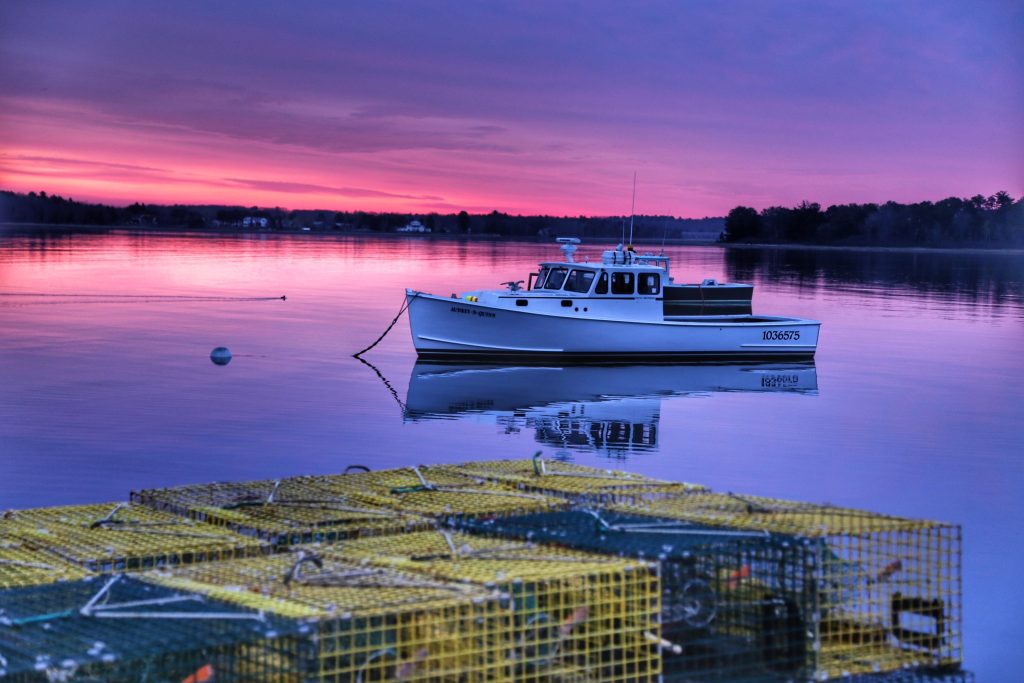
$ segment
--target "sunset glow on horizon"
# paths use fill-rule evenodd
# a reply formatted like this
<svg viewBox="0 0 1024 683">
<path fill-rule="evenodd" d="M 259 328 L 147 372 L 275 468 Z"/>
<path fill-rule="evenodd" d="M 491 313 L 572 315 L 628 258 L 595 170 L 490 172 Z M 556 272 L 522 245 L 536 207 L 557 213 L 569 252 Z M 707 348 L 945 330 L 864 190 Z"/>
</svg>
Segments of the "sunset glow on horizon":
<svg viewBox="0 0 1024 683">
<path fill-rule="evenodd" d="M 636 212 L 693 217 L 724 215 L 731 207 L 926 200 L 1024 190 L 1024 6 L 1017 2 L 763 2 L 621 4 L 617 3 L 305 3 L 296 5 L 186 2 L 173 5 L 103 0 L 89 3 L 6 3 L 0 13 L 0 189 L 56 193 L 82 201 L 253 205 L 294 209 L 583 215 L 629 214 L 634 170 L 638 175 Z"/>
</svg>

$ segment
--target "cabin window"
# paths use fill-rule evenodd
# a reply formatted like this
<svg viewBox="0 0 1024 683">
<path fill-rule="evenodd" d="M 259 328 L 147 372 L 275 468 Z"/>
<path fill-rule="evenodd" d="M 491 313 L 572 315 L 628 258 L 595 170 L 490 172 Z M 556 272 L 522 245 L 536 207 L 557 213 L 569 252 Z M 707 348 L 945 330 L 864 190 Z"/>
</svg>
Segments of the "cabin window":
<svg viewBox="0 0 1024 683">
<path fill-rule="evenodd" d="M 569 269 L 563 268 L 552 268 L 549 272 L 544 284 L 539 287 L 543 289 L 556 290 L 561 289 Z"/>
<path fill-rule="evenodd" d="M 611 279 L 611 293 L 617 295 L 630 295 L 634 294 L 634 282 L 635 278 L 633 273 L 629 272 L 613 272 Z"/>
<path fill-rule="evenodd" d="M 595 277 L 594 271 L 575 269 L 569 273 L 563 288 L 568 291 L 580 293 L 588 293 Z"/>
<path fill-rule="evenodd" d="M 656 295 L 660 293 L 660 275 L 655 273 L 641 273 L 638 278 L 638 293 L 648 295 Z"/>
<path fill-rule="evenodd" d="M 595 290 L 595 294 L 608 294 L 609 282 L 609 278 L 607 272 L 602 271 L 598 279 L 597 284 Z"/>
</svg>

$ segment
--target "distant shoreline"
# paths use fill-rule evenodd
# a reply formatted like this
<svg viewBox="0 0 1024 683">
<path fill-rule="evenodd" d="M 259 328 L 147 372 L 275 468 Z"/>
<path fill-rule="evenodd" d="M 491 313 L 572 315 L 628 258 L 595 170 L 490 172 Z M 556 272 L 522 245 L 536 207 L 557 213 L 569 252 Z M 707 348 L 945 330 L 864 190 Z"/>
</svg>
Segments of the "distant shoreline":
<svg viewBox="0 0 1024 683">
<path fill-rule="evenodd" d="M 508 236 L 495 233 L 477 233 L 465 234 L 443 233 L 411 234 L 390 232 L 286 229 L 262 230 L 243 230 L 236 228 L 204 228 L 116 225 L 39 224 L 35 223 L 0 223 L 0 236 L 12 233 L 129 233 L 141 235 L 229 235 L 236 236 L 297 235 L 384 239 L 413 239 L 417 240 L 542 243 L 552 242 L 555 236 L 530 238 L 519 236 Z M 702 240 L 688 240 L 676 238 L 658 239 L 636 238 L 633 243 L 649 247 L 662 245 L 708 247 L 739 250 L 794 250 L 913 253 L 991 254 L 1024 255 L 1024 248 L 967 246 L 957 247 L 889 245 L 830 245 L 787 243 L 743 243 Z M 589 245 L 616 242 L 599 236 L 591 238 L 583 236 L 584 243 Z"/>
</svg>

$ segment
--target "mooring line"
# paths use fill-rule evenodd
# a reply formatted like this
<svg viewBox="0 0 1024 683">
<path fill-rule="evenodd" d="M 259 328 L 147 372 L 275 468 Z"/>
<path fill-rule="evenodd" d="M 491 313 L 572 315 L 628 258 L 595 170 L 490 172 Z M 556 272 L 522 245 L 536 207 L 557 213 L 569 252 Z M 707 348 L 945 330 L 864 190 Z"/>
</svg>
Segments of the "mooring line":
<svg viewBox="0 0 1024 683">
<path fill-rule="evenodd" d="M 407 310 L 412 300 L 418 296 L 420 292 L 416 292 L 410 297 L 406 297 L 398 313 L 386 329 L 372 344 L 353 355 L 353 357 L 359 359 L 361 355 L 372 349 L 384 339 L 401 317 L 403 313 Z"/>
</svg>

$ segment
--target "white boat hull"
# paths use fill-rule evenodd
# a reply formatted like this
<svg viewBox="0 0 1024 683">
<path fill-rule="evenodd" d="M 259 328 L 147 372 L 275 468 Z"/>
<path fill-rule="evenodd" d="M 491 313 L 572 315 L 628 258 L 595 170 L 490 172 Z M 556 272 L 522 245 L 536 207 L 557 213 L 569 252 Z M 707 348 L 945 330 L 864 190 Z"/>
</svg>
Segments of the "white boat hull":
<svg viewBox="0 0 1024 683">
<path fill-rule="evenodd" d="M 567 308 L 564 314 L 519 311 L 513 308 L 439 296 L 407 290 L 412 339 L 418 355 L 425 359 L 447 360 L 484 359 L 531 359 L 556 358 L 561 361 L 615 362 L 624 360 L 661 361 L 686 359 L 713 360 L 765 360 L 774 359 L 807 360 L 813 358 L 817 345 L 820 322 L 795 318 L 758 316 L 688 317 L 650 321 L 609 319 Z"/>
</svg>

